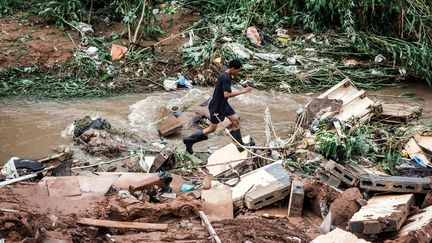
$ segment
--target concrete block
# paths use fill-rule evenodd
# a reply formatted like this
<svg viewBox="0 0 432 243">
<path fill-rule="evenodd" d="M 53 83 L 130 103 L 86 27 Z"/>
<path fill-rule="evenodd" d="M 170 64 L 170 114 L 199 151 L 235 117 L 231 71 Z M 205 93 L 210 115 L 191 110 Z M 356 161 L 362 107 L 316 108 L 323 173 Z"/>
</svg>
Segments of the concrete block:
<svg viewBox="0 0 432 243">
<path fill-rule="evenodd" d="M 329 172 L 346 184 L 350 186 L 356 186 L 358 183 L 358 176 L 354 173 L 349 170 L 342 165 L 339 164 L 331 160 L 327 162 L 325 166 L 325 170 Z"/>
<path fill-rule="evenodd" d="M 400 176 L 374 176 L 370 175 L 368 176 L 360 176 L 360 181 L 359 186 L 360 188 L 372 191 L 396 192 L 407 193 L 426 193 L 431 190 L 432 179 L 428 178 L 398 177 Z"/>
<path fill-rule="evenodd" d="M 240 177 L 240 181 L 236 178 L 231 179 L 226 182 L 227 185 L 236 185 L 232 187 L 231 186 L 234 207 L 239 208 L 243 206 L 246 193 L 249 197 L 249 206 L 256 208 L 255 205 L 260 207 L 269 202 L 273 202 L 272 198 L 268 198 L 264 203 L 258 205 L 256 200 L 262 200 L 272 196 L 276 198 L 280 198 L 284 195 L 288 195 L 290 191 L 291 180 L 290 177 L 290 172 L 283 167 L 281 161 L 277 161 L 275 162 L 245 174 Z"/>
<path fill-rule="evenodd" d="M 329 173 L 327 173 L 319 172 L 319 176 L 321 180 L 327 184 L 336 188 L 338 188 L 342 185 L 342 181 L 337 178 L 331 174 Z"/>
<path fill-rule="evenodd" d="M 410 206 L 414 203 L 414 194 L 406 194 L 404 195 L 384 195 L 372 197 L 368 202 L 367 205 L 362 207 L 359 212 L 355 213 L 349 222 L 350 231 L 354 233 L 377 234 L 383 232 L 390 232 L 399 230 L 409 214 L 410 210 Z"/>
<path fill-rule="evenodd" d="M 288 217 L 300 217 L 302 212 L 304 197 L 304 186 L 302 181 L 298 180 L 293 180 L 291 187 L 291 189 L 288 207 Z"/>
<path fill-rule="evenodd" d="M 275 181 L 270 183 L 265 186 L 258 185 L 257 187 L 253 189 L 245 195 L 245 203 L 247 208 L 255 210 L 271 204 L 278 201 L 283 199 L 289 195 L 290 191 L 290 186 L 291 184 L 289 180 L 281 182 L 282 181 Z"/>
<path fill-rule="evenodd" d="M 386 241 L 386 243 L 395 242 L 410 242 L 427 243 L 432 242 L 432 206 L 429 206 L 421 211 L 421 212 L 408 218 L 408 224 L 404 225 L 398 233 L 394 240 Z"/>
</svg>

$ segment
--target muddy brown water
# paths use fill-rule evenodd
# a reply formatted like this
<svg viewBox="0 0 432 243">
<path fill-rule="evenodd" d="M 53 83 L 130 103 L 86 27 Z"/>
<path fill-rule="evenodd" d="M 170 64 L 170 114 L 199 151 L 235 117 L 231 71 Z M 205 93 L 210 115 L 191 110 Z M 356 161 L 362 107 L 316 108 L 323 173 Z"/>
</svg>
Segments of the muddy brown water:
<svg viewBox="0 0 432 243">
<path fill-rule="evenodd" d="M 65 135 L 66 128 L 77 118 L 87 115 L 104 117 L 116 127 L 134 131 L 140 136 L 148 140 L 159 139 L 156 127 L 161 107 L 169 107 L 195 101 L 203 97 L 210 97 L 212 88 L 195 88 L 190 90 L 182 90 L 171 92 L 156 92 L 149 94 L 137 94 L 90 100 L 37 102 L 25 100 L 0 100 L 0 166 L 8 161 L 12 156 L 32 158 L 42 158 L 51 153 L 53 148 L 63 144 L 71 143 L 71 138 Z M 258 144 L 263 144 L 265 140 L 263 115 L 266 107 L 270 108 L 272 119 L 277 135 L 283 138 L 288 136 L 290 126 L 294 124 L 296 110 L 306 104 L 314 95 L 295 94 L 260 91 L 255 90 L 251 93 L 233 98 L 230 102 L 240 115 L 243 135 L 251 134 Z M 367 92 L 372 99 L 385 100 L 389 102 L 413 105 L 420 105 L 424 109 L 421 121 L 432 121 L 431 106 L 432 90 L 423 85 L 412 85 L 407 88 L 391 88 Z M 216 148 L 226 143 L 228 139 L 220 133 L 212 136 L 206 141 L 197 146 L 197 150 L 205 150 L 209 147 Z M 405 92 L 413 92 L 423 99 L 405 99 L 388 97 L 394 95 L 398 95 Z M 180 135 L 167 139 L 180 143 L 180 138 L 191 132 L 185 131 Z"/>
</svg>

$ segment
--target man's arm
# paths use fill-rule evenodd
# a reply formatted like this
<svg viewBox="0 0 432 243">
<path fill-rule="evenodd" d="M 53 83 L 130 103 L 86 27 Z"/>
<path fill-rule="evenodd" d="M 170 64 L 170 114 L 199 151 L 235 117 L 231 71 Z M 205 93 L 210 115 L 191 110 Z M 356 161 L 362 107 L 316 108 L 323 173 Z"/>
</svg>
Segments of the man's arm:
<svg viewBox="0 0 432 243">
<path fill-rule="evenodd" d="M 224 98 L 228 99 L 229 98 L 237 96 L 243 94 L 248 93 L 252 91 L 252 87 L 247 87 L 242 90 L 243 91 L 237 92 L 230 92 L 224 91 Z"/>
</svg>

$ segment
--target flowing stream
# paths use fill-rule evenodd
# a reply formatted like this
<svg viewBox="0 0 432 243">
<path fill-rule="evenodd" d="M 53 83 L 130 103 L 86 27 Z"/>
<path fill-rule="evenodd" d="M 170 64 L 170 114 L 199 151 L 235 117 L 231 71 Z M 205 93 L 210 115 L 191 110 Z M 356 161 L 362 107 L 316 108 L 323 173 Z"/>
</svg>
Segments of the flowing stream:
<svg viewBox="0 0 432 243">
<path fill-rule="evenodd" d="M 176 105 L 180 106 L 209 96 L 213 93 L 211 88 L 196 88 L 169 92 L 160 91 L 147 94 L 137 94 L 98 99 L 70 101 L 50 101 L 0 100 L 0 165 L 4 164 L 13 156 L 38 159 L 52 153 L 52 149 L 62 144 L 71 143 L 71 138 L 65 135 L 66 128 L 73 123 L 75 119 L 86 115 L 103 117 L 109 121 L 113 126 L 133 131 L 143 138 L 149 140 L 158 138 L 156 126 L 161 108 Z M 243 136 L 249 134 L 256 140 L 258 145 L 264 143 L 265 139 L 264 131 L 265 127 L 263 116 L 265 109 L 269 107 L 274 127 L 278 136 L 283 138 L 288 136 L 290 126 L 294 124 L 296 116 L 296 111 L 317 94 L 295 94 L 261 91 L 255 90 L 251 93 L 233 98 L 230 102 L 240 116 Z M 377 91 L 368 91 L 368 96 L 374 100 L 384 100 L 389 102 L 423 106 L 422 121 L 432 121 L 431 106 L 432 90 L 426 86 L 418 84 L 405 88 L 388 88 Z M 226 138 L 219 133 L 212 136 L 205 142 L 199 144 L 198 149 L 223 145 L 227 142 Z M 398 95 L 405 92 L 413 92 L 421 99 L 408 99 L 389 97 Z M 177 140 L 186 135 L 191 131 L 185 131 L 169 140 Z"/>
</svg>

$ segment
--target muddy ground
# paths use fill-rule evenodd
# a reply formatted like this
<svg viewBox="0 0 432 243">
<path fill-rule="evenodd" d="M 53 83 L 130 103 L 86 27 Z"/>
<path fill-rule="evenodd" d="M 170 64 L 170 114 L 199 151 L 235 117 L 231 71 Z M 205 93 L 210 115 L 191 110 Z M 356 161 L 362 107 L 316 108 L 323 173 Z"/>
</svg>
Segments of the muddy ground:
<svg viewBox="0 0 432 243">
<path fill-rule="evenodd" d="M 200 201 L 196 199 L 192 193 L 178 193 L 176 200 L 166 199 L 158 203 L 144 202 L 122 197 L 115 191 L 111 191 L 105 196 L 101 197 L 75 198 L 71 197 L 55 198 L 49 196 L 40 183 L 28 182 L 9 187 L 0 188 L 0 236 L 8 242 L 33 242 L 44 239 L 62 239 L 75 242 L 106 242 L 107 238 L 106 234 L 112 235 L 117 242 L 209 242 L 209 235 L 206 229 L 201 224 L 197 213 L 200 209 Z M 214 227 L 223 242 L 290 242 L 298 242 L 298 238 L 304 242 L 308 242 L 319 234 L 318 226 L 320 218 L 308 212 L 303 218 L 264 218 L 255 214 L 247 213 L 238 216 L 233 220 L 226 220 L 213 222 Z M 165 223 L 169 225 L 167 232 L 142 232 L 135 230 L 109 229 L 78 225 L 77 220 L 84 218 L 92 218 L 153 223 Z M 6 212 L 1 209 L 17 210 L 10 212 Z"/>
</svg>

